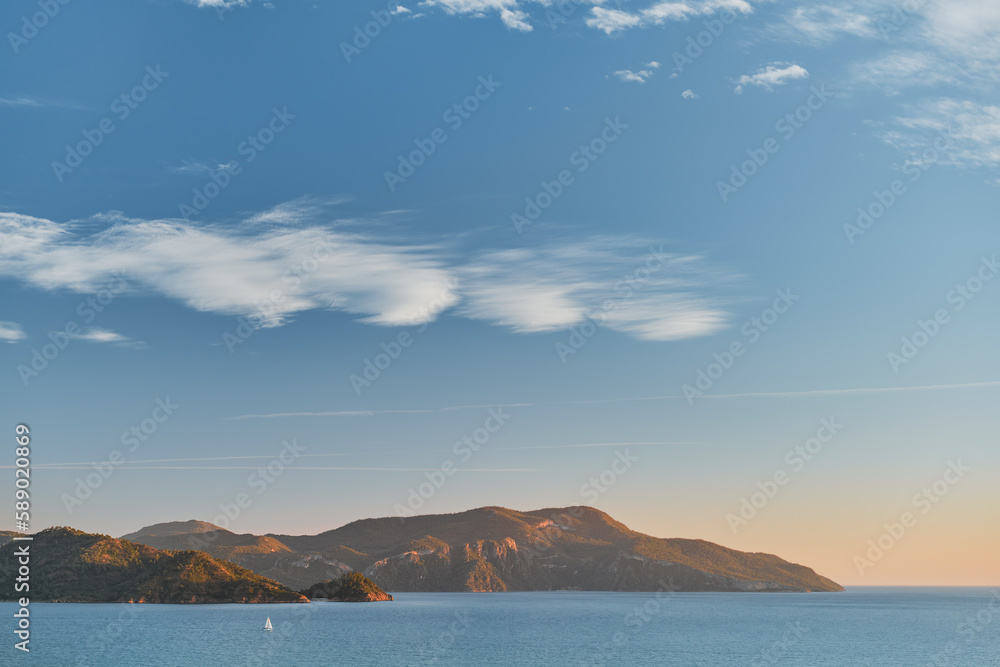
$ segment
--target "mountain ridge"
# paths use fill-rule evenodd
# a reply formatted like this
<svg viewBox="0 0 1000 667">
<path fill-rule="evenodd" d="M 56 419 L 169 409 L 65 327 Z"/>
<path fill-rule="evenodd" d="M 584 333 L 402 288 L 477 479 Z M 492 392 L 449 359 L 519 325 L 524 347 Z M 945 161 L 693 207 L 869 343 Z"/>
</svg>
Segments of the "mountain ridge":
<svg viewBox="0 0 1000 667">
<path fill-rule="evenodd" d="M 677 590 L 841 591 L 844 587 L 804 566 L 789 562 L 773 554 L 742 552 L 703 540 L 682 538 L 658 538 L 634 531 L 600 510 L 584 506 L 518 511 L 492 505 L 450 514 L 360 519 L 316 535 L 238 534 L 200 521 L 198 533 L 175 532 L 189 522 L 170 522 L 146 527 L 124 537 L 159 548 L 194 548 L 234 562 L 298 591 L 353 571 L 361 572 L 382 588 L 393 591 L 620 590 L 660 590 L 666 581 Z"/>
<path fill-rule="evenodd" d="M 277 602 L 309 602 L 303 596 L 278 583 L 231 562 L 216 558 L 206 552 L 191 550 L 162 550 L 140 543 L 65 527 L 54 527 L 35 533 L 30 542 L 8 543 L 0 547 L 0 600 L 28 596 L 33 600 L 59 602 L 217 603 Z M 14 552 L 17 545 L 30 549 L 31 576 L 28 588 L 15 592 L 14 580 L 19 556 Z"/>
</svg>

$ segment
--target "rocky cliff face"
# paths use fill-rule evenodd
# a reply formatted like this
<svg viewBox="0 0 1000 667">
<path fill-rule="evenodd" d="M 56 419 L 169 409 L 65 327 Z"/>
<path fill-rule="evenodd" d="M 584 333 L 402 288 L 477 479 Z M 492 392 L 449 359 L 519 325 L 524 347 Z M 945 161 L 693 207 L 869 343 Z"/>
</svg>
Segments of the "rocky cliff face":
<svg viewBox="0 0 1000 667">
<path fill-rule="evenodd" d="M 746 580 L 709 573 L 677 563 L 656 560 L 621 551 L 602 560 L 579 561 L 562 555 L 539 556 L 528 550 L 518 550 L 516 543 L 510 539 L 503 542 L 483 541 L 435 551 L 407 552 L 377 561 L 364 570 L 364 574 L 383 587 L 395 591 L 458 591 L 487 592 L 517 590 L 603 590 L 626 591 L 806 591 L 804 587 L 763 580 Z"/>
<path fill-rule="evenodd" d="M 584 507 L 518 512 L 503 508 L 489 507 L 456 514 L 361 520 L 332 531 L 313 536 L 239 535 L 220 530 L 217 538 L 206 540 L 205 552 L 224 557 L 297 590 L 319 582 L 334 579 L 350 570 L 361 572 L 379 586 L 390 591 L 517 591 L 574 589 L 628 591 L 837 591 L 843 588 L 809 569 L 768 554 L 740 552 L 700 540 L 654 538 L 631 530 L 602 512 Z M 190 537 L 160 528 L 147 537 L 142 530 L 128 537 L 161 548 L 190 548 L 170 545 L 187 541 Z"/>
<path fill-rule="evenodd" d="M 523 551 L 519 552 L 515 541 L 511 537 L 503 540 L 481 540 L 471 543 L 417 551 L 409 551 L 376 561 L 364 569 L 364 574 L 384 588 L 399 591 L 474 591 L 481 592 L 515 590 L 544 590 L 549 588 L 546 578 L 534 575 L 536 570 Z"/>
</svg>

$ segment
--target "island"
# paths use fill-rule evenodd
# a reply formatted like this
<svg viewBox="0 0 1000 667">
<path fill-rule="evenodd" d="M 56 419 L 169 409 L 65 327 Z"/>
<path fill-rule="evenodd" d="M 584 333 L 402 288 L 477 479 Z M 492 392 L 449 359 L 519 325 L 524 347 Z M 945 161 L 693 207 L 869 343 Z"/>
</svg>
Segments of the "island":
<svg viewBox="0 0 1000 667">
<path fill-rule="evenodd" d="M 239 534 L 202 521 L 183 521 L 152 525 L 123 538 L 158 548 L 202 550 L 218 558 L 229 560 L 296 590 L 306 590 L 315 584 L 337 579 L 349 572 L 361 573 L 379 587 L 394 592 L 476 591 L 480 592 L 572 590 L 609 591 L 659 591 L 828 592 L 843 591 L 843 587 L 806 566 L 792 563 L 772 554 L 743 552 L 700 539 L 658 538 L 635 531 L 598 509 L 579 506 L 522 511 L 491 506 L 451 514 L 398 516 L 358 520 L 316 535 Z"/>
<path fill-rule="evenodd" d="M 393 597 L 375 584 L 369 579 L 359 572 L 349 572 L 334 580 L 317 583 L 299 593 L 311 600 L 319 600 L 345 602 L 365 602 L 392 601 Z"/>
<path fill-rule="evenodd" d="M 204 552 L 191 550 L 163 550 L 106 535 L 92 534 L 66 527 L 58 527 L 41 531 L 33 536 L 30 588 L 27 592 L 15 592 L 16 565 L 15 546 L 22 543 L 8 542 L 0 548 L 0 602 L 29 596 L 32 601 L 67 602 L 186 603 L 308 603 L 308 598 L 281 584 L 228 561 L 218 559 Z"/>
</svg>

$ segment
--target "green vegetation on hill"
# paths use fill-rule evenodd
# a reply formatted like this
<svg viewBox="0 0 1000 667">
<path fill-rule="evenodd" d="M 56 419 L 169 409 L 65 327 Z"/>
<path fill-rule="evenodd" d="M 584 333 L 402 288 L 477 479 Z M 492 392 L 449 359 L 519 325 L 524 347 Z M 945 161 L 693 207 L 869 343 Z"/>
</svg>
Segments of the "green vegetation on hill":
<svg viewBox="0 0 1000 667">
<path fill-rule="evenodd" d="M 349 572 L 338 579 L 325 581 L 313 585 L 300 593 L 310 599 L 324 599 L 347 602 L 386 601 L 391 601 L 393 598 L 369 579 L 359 572 Z"/>
<path fill-rule="evenodd" d="M 303 597 L 282 585 L 239 566 L 198 551 L 167 551 L 103 535 L 90 534 L 70 528 L 51 528 L 36 534 L 31 544 L 31 575 L 29 597 L 36 601 L 85 602 L 208 603 L 227 602 L 306 602 Z M 13 579 L 15 542 L 0 547 L 0 600 L 16 599 Z"/>
<path fill-rule="evenodd" d="M 710 571 L 726 576 L 749 580 L 797 581 L 813 590 L 830 591 L 843 590 L 838 584 L 807 567 L 791 563 L 771 554 L 742 552 L 727 548 L 707 541 L 677 538 L 659 539 L 636 533 L 636 538 L 633 543 L 634 552 L 645 557 L 663 561 L 677 562 L 704 571 Z"/>
</svg>

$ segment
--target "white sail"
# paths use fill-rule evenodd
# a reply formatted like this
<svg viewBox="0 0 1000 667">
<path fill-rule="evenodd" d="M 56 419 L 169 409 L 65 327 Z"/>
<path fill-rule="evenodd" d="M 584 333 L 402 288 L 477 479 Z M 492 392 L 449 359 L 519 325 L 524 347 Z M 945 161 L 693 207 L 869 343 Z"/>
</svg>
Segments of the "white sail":
<svg viewBox="0 0 1000 667">
<path fill-rule="evenodd" d="M 265 625 L 263 629 L 265 631 L 271 631 L 273 630 L 271 622 L 269 616 L 266 620 L 266 621 Z"/>
</svg>

